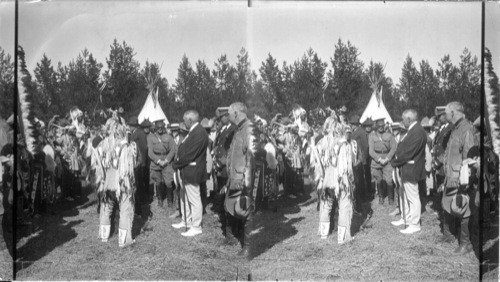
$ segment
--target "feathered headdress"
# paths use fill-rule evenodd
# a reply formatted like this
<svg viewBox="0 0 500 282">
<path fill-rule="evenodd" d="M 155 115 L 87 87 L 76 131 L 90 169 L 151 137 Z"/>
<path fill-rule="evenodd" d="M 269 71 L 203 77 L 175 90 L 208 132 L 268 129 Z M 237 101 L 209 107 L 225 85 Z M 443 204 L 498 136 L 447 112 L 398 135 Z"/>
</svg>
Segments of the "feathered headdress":
<svg viewBox="0 0 500 282">
<path fill-rule="evenodd" d="M 19 102 L 19 128 L 25 140 L 27 150 L 30 154 L 34 155 L 37 151 L 37 137 L 38 133 L 34 125 L 35 125 L 34 116 L 31 109 L 31 102 L 32 98 L 27 88 L 31 87 L 31 76 L 29 72 L 26 67 L 24 49 L 20 46 L 18 46 L 18 61 L 17 63 L 18 81 L 17 85 Z"/>
<path fill-rule="evenodd" d="M 497 76 L 494 71 L 493 66 L 491 61 L 492 57 L 490 52 L 488 48 L 486 48 L 484 57 L 485 59 L 485 99 L 486 103 L 485 107 L 487 120 L 486 121 L 489 126 L 489 130 L 488 135 L 490 135 L 492 140 L 494 152 L 498 155 L 500 155 L 500 136 L 499 127 L 497 123 L 498 113 L 498 109 L 496 103 L 500 97 L 500 92 L 499 81 Z"/>
</svg>

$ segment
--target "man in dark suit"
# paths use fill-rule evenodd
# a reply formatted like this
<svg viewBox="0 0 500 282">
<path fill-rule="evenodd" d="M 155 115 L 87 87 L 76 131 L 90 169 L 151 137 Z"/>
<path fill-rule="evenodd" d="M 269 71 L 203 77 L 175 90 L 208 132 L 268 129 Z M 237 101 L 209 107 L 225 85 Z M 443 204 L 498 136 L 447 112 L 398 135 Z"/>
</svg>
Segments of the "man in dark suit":
<svg viewBox="0 0 500 282">
<path fill-rule="evenodd" d="M 223 234 L 227 239 L 230 232 L 228 232 L 226 218 L 224 208 L 224 204 L 225 194 L 219 193 L 226 184 L 228 180 L 227 159 L 229 149 L 235 130 L 236 126 L 230 122 L 228 113 L 229 107 L 222 108 L 218 108 L 216 112 L 217 119 L 221 121 L 222 127 L 218 131 L 214 143 L 213 155 L 214 157 L 214 170 L 216 177 L 217 188 L 215 186 L 215 194 L 213 207 L 214 211 L 219 215 Z"/>
<path fill-rule="evenodd" d="M 147 181 L 145 178 L 146 174 L 145 172 L 147 167 L 146 168 L 148 150 L 147 143 L 147 136 L 143 129 L 139 125 L 137 116 L 133 116 L 128 120 L 128 124 L 130 131 L 129 142 L 135 142 L 136 144 L 138 153 L 137 154 L 136 167 L 134 170 L 136 182 L 137 189 L 135 195 L 135 210 L 138 215 L 148 216 L 147 212 L 144 214 L 142 214 L 142 206 L 146 203 L 148 186 Z"/>
<path fill-rule="evenodd" d="M 180 173 L 180 179 L 182 182 L 180 194 L 181 202 L 181 210 L 183 214 L 183 221 L 171 226 L 177 229 L 185 227 L 190 227 L 190 229 L 180 235 L 188 237 L 196 236 L 202 233 L 202 226 L 201 228 L 203 210 L 200 192 L 200 185 L 206 172 L 206 159 L 207 149 L 209 142 L 209 138 L 207 132 L 199 123 L 199 115 L 197 111 L 193 110 L 187 110 L 183 117 L 184 123 L 189 132 L 178 147 L 176 159 L 173 164 L 173 168 Z"/>
<path fill-rule="evenodd" d="M 402 116 L 402 123 L 408 131 L 402 138 L 396 150 L 395 156 L 391 162 L 392 166 L 397 169 L 396 175 L 402 182 L 404 194 L 401 198 L 404 203 L 400 203 L 400 207 L 404 207 L 404 211 L 400 220 L 391 222 L 392 225 L 397 226 L 406 224 L 409 226 L 399 232 L 406 234 L 411 234 L 420 231 L 421 202 L 419 196 L 418 182 L 425 179 L 425 148 L 427 140 L 426 132 L 418 122 L 418 116 L 416 110 L 410 109 L 404 112 Z"/>
</svg>

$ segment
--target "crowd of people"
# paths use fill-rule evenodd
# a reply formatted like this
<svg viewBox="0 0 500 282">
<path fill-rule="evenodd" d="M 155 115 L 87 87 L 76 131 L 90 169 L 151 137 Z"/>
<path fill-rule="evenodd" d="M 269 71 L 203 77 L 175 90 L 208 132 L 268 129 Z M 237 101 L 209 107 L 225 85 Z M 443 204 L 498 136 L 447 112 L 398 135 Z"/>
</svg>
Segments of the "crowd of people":
<svg viewBox="0 0 500 282">
<path fill-rule="evenodd" d="M 225 242 L 232 245 L 239 240 L 242 246 L 239 256 L 248 257 L 252 243 L 252 232 L 255 228 L 255 213 L 266 208 L 270 203 L 282 196 L 294 198 L 310 192 L 304 186 L 304 177 L 309 176 L 316 192 L 319 210 L 318 236 L 324 240 L 330 235 L 332 218 L 338 208 L 337 239 L 340 245 L 352 240 L 351 227 L 354 216 L 363 214 L 370 203 L 392 207 L 390 215 L 396 217 L 390 224 L 403 227 L 400 232 L 404 234 L 419 232 L 422 228 L 420 218 L 429 199 L 442 224 L 442 241 L 453 243 L 458 237 L 458 245 L 455 252 L 464 254 L 473 251 L 472 242 L 478 242 L 479 213 L 498 212 L 498 161 L 486 132 L 480 132 L 480 118 L 473 123 L 466 118 L 462 103 L 452 102 L 442 107 L 436 107 L 435 116 L 421 119 L 415 110 L 409 109 L 402 114 L 401 121 L 390 123 L 375 112 L 371 118 L 361 121 L 358 115 L 348 115 L 347 109 L 331 110 L 323 124 L 308 124 L 306 111 L 299 107 L 288 116 L 278 114 L 269 122 L 255 115 L 251 117 L 245 104 L 237 102 L 227 107 L 218 108 L 214 117 L 201 119 L 197 110 L 186 111 L 181 123 L 166 123 L 164 119 L 139 121 L 137 116 L 124 117 L 123 110 L 111 111 L 102 124 L 89 122 L 86 115 L 74 107 L 66 118 L 55 117 L 46 125 L 40 121 L 35 125 L 39 133 L 37 154 L 30 154 L 22 137 L 18 141 L 19 183 L 17 197 L 17 224 L 28 224 L 30 215 L 51 211 L 51 205 L 59 200 L 72 201 L 82 196 L 82 182 L 95 188 L 99 201 L 99 233 L 102 241 L 107 242 L 110 237 L 113 209 L 119 206 L 118 246 L 124 247 L 134 243 L 132 232 L 134 217 L 139 216 L 146 221 L 145 230 L 153 228 L 153 216 L 166 210 L 170 218 L 180 220 L 171 227 L 181 230 L 181 236 L 200 236 L 203 232 L 203 216 L 209 202 L 220 223 Z M 3 180 L 8 179 L 12 164 L 12 144 L 2 147 Z M 480 159 L 479 138 L 481 133 L 486 135 L 484 159 Z M 4 195 L 12 204 L 12 187 L 4 186 Z M 480 162 L 484 164 L 484 185 L 479 184 Z M 484 211 L 479 210 L 479 199 L 489 203 Z"/>
</svg>

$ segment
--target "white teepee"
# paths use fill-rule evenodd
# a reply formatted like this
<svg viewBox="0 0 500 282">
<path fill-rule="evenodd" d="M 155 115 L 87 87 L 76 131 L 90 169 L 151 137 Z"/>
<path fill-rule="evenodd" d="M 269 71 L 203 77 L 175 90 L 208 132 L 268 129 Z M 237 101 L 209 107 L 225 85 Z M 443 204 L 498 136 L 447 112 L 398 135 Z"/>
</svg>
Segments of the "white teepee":
<svg viewBox="0 0 500 282">
<path fill-rule="evenodd" d="M 384 68 L 380 65 L 375 65 L 370 72 L 369 77 L 373 91 L 372 95 L 360 119 L 360 123 L 363 123 L 366 119 L 370 118 L 374 120 L 382 118 L 385 118 L 385 122 L 394 123 L 386 108 L 383 102 L 382 96 L 383 88 L 381 86 L 379 91 L 380 84 L 383 78 L 383 72 Z"/>
<path fill-rule="evenodd" d="M 159 73 L 156 77 L 152 77 L 151 73 L 149 73 L 148 76 L 144 76 L 148 85 L 149 93 L 140 113 L 138 119 L 139 124 L 143 122 L 146 118 L 151 122 L 160 120 L 164 120 L 165 124 L 169 124 L 169 122 L 159 103 L 158 96 L 158 87 L 154 88 L 156 84 L 160 77 Z"/>
</svg>

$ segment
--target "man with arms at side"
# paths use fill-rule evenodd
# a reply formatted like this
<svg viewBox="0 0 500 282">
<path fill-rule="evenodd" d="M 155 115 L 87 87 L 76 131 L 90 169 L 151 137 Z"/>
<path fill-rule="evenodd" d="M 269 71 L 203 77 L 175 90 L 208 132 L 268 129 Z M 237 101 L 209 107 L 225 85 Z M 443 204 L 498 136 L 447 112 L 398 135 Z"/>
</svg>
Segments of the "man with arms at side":
<svg viewBox="0 0 500 282">
<path fill-rule="evenodd" d="M 255 223 L 254 219 L 256 188 L 254 188 L 254 184 L 256 141 L 256 136 L 254 124 L 247 118 L 247 108 L 243 103 L 237 102 L 231 105 L 229 109 L 229 119 L 236 127 L 228 154 L 227 165 L 227 170 L 229 175 L 229 179 L 226 185 L 226 190 L 225 209 L 228 214 L 228 220 L 238 226 L 243 227 L 243 232 L 241 240 L 243 248 L 238 255 L 250 259 L 251 236 Z"/>
<path fill-rule="evenodd" d="M 443 234 L 443 241 L 453 242 L 453 226 L 455 221 L 460 228 L 459 239 L 459 246 L 455 249 L 455 253 L 467 253 L 473 250 L 470 238 L 469 227 L 470 207 L 466 204 L 463 214 L 457 215 L 453 213 L 452 204 L 454 198 L 461 199 L 467 194 L 467 184 L 461 181 L 462 176 L 461 171 L 467 164 L 462 161 L 466 160 L 470 149 L 474 146 L 474 128 L 470 121 L 467 120 L 464 113 L 464 108 L 462 104 L 458 102 L 450 102 L 446 107 L 446 118 L 453 126 L 445 152 L 443 165 L 445 174 L 445 179 L 441 189 L 443 189 L 442 207 L 444 211 Z M 467 179 L 467 175 L 463 175 Z"/>
<path fill-rule="evenodd" d="M 407 228 L 400 231 L 401 233 L 408 234 L 414 233 L 420 231 L 421 204 L 419 194 L 418 182 L 425 179 L 425 148 L 427 140 L 426 132 L 418 122 L 418 116 L 416 110 L 410 109 L 403 112 L 402 118 L 402 122 L 407 131 L 406 135 L 402 138 L 397 148 L 394 159 L 391 162 L 392 166 L 398 170 L 396 173 L 401 177 L 404 192 L 401 198 L 404 203 L 400 203 L 400 207 L 405 207 L 400 220 L 391 222 L 392 225 L 397 226 L 408 224 Z"/>
<path fill-rule="evenodd" d="M 189 132 L 178 147 L 177 156 L 172 167 L 180 173 L 181 188 L 180 192 L 181 204 L 181 211 L 184 220 L 171 226 L 177 229 L 185 227 L 190 227 L 190 229 L 180 235 L 188 237 L 196 236 L 202 233 L 202 218 L 203 210 L 200 191 L 200 185 L 206 172 L 206 160 L 207 148 L 209 144 L 209 138 L 207 132 L 199 123 L 199 115 L 197 111 L 193 110 L 187 110 L 183 117 L 184 123 Z"/>
</svg>

